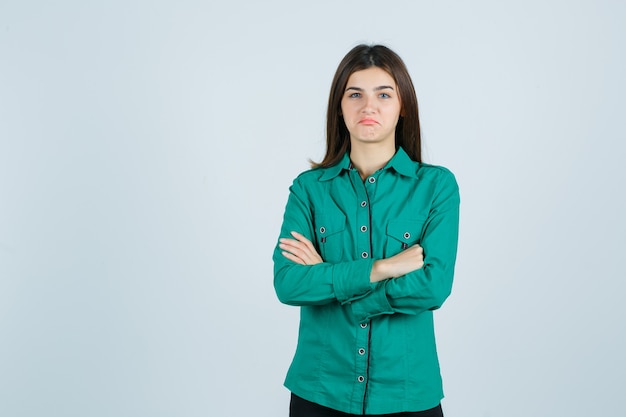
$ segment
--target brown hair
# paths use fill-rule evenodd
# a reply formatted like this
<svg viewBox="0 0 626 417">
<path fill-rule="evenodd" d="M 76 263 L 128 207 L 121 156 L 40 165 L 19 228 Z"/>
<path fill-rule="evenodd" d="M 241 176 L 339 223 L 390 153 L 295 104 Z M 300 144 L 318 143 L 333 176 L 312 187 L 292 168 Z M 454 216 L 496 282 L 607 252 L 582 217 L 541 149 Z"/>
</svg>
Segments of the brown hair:
<svg viewBox="0 0 626 417">
<path fill-rule="evenodd" d="M 350 150 L 350 135 L 341 114 L 341 101 L 349 78 L 352 73 L 372 67 L 378 67 L 389 73 L 397 84 L 402 107 L 401 115 L 396 127 L 395 134 L 396 149 L 401 146 L 412 160 L 421 162 L 421 150 L 420 129 L 417 99 L 413 84 L 405 64 L 397 54 L 383 45 L 362 45 L 355 46 L 341 61 L 333 78 L 329 97 L 327 113 L 326 154 L 320 163 L 311 162 L 313 167 L 329 167 L 338 163 L 346 152 Z"/>
</svg>

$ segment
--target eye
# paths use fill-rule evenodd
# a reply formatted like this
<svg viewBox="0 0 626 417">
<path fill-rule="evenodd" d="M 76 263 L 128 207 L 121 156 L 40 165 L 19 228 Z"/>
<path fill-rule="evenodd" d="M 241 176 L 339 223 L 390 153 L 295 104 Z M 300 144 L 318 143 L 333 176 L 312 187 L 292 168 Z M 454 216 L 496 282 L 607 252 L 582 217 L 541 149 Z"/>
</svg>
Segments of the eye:
<svg viewBox="0 0 626 417">
<path fill-rule="evenodd" d="M 352 98 L 357 98 L 361 97 L 361 94 L 356 92 L 355 92 L 351 94 L 347 97 Z"/>
<path fill-rule="evenodd" d="M 387 93 L 380 93 L 379 97 L 382 98 L 386 99 L 392 97 Z"/>
</svg>

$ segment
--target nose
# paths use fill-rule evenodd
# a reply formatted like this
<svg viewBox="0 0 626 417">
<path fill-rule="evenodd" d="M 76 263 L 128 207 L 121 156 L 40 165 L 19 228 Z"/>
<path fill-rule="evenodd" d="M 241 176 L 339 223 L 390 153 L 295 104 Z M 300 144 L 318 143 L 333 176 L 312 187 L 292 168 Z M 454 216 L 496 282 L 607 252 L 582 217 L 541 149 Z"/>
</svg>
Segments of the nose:
<svg viewBox="0 0 626 417">
<path fill-rule="evenodd" d="M 361 111 L 363 113 L 367 114 L 375 112 L 375 98 L 370 95 L 369 95 L 365 97 L 364 105 Z"/>
</svg>

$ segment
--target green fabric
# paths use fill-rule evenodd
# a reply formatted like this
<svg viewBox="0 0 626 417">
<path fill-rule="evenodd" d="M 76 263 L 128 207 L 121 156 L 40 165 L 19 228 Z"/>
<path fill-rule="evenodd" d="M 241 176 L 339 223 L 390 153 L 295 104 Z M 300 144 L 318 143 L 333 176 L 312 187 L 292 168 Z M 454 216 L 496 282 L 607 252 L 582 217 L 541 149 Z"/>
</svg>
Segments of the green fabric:
<svg viewBox="0 0 626 417">
<path fill-rule="evenodd" d="M 292 238 L 290 231 L 298 231 L 313 242 L 325 262 L 315 265 L 300 265 L 286 259 L 277 245 L 274 254 L 274 286 L 280 302 L 301 307 L 301 321 L 297 349 L 284 385 L 298 396 L 327 407 L 353 414 L 376 414 L 425 410 L 436 406 L 444 398 L 435 343 L 432 311 L 440 307 L 451 291 L 457 247 L 459 214 L 459 192 L 454 176 L 445 168 L 413 162 L 401 147 L 386 166 L 362 182 L 347 153 L 340 163 L 332 167 L 309 170 L 297 177 L 291 186 L 280 237 Z M 391 257 L 417 242 L 424 248 L 425 266 L 402 277 L 371 284 L 369 278 L 374 260 Z"/>
</svg>

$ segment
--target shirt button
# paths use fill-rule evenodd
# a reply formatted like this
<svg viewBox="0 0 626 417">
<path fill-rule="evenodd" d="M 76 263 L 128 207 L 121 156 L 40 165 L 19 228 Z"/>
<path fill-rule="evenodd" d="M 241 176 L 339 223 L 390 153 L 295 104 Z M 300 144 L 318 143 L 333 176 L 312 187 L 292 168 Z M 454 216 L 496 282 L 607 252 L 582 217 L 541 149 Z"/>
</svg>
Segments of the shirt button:
<svg viewBox="0 0 626 417">
<path fill-rule="evenodd" d="M 322 234 L 324 234 L 326 230 L 325 227 L 324 228 L 323 226 L 319 228 L 319 232 Z"/>
<path fill-rule="evenodd" d="M 360 230 L 362 231 L 360 232 L 366 232 L 367 230 L 367 226 L 363 225 L 365 226 L 361 226 Z"/>
<path fill-rule="evenodd" d="M 362 252 L 361 257 L 365 259 L 366 258 L 368 258 L 369 254 L 366 252 Z"/>
<path fill-rule="evenodd" d="M 405 232 L 403 236 L 404 236 L 405 239 L 409 239 L 411 236 L 412 235 L 408 232 Z"/>
<path fill-rule="evenodd" d="M 368 181 L 372 184 L 376 182 L 376 178 L 372 177 L 369 177 Z"/>
<path fill-rule="evenodd" d="M 360 205 L 362 206 L 360 207 L 364 207 L 363 208 L 367 206 L 367 201 L 362 201 Z"/>
<path fill-rule="evenodd" d="M 361 322 L 360 327 L 364 329 L 367 328 L 368 324 L 366 323 L 362 323 Z"/>
<path fill-rule="evenodd" d="M 360 348 L 358 351 L 359 355 L 363 355 L 365 354 L 365 350 L 364 348 Z"/>
<path fill-rule="evenodd" d="M 365 378 L 362 376 L 358 376 L 357 380 L 359 381 L 357 382 L 362 382 L 360 383 L 364 382 Z"/>
</svg>

